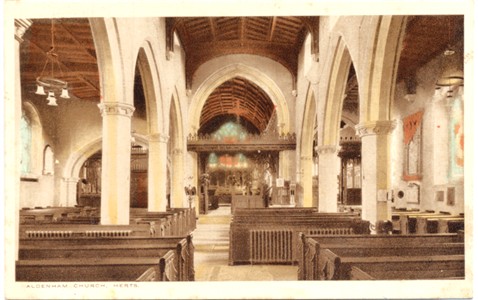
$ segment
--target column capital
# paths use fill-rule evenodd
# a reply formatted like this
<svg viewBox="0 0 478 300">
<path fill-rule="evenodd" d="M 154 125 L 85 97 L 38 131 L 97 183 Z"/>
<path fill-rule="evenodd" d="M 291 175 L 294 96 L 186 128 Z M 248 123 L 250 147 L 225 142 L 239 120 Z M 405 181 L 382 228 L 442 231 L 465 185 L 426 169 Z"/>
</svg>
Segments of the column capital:
<svg viewBox="0 0 478 300">
<path fill-rule="evenodd" d="M 386 135 L 392 132 L 396 126 L 396 121 L 394 120 L 387 120 L 385 121 L 370 121 L 361 123 L 355 126 L 356 131 L 359 136 L 361 137 L 369 135 Z"/>
<path fill-rule="evenodd" d="M 330 154 L 337 154 L 339 150 L 339 147 L 335 145 L 323 145 L 317 147 L 317 152 L 319 155 Z"/>
<path fill-rule="evenodd" d="M 150 142 L 154 142 L 167 143 L 169 140 L 169 136 L 161 133 L 154 133 L 149 135 L 148 134 L 148 139 Z"/>
<path fill-rule="evenodd" d="M 114 102 L 102 102 L 98 104 L 99 108 L 102 116 L 109 115 L 118 115 L 125 116 L 131 118 L 132 115 L 135 109 L 132 105 L 126 103 Z"/>
<path fill-rule="evenodd" d="M 15 19 L 15 39 L 21 43 L 23 42 L 23 38 L 22 38 L 27 29 L 33 24 L 32 20 L 28 19 Z"/>
</svg>

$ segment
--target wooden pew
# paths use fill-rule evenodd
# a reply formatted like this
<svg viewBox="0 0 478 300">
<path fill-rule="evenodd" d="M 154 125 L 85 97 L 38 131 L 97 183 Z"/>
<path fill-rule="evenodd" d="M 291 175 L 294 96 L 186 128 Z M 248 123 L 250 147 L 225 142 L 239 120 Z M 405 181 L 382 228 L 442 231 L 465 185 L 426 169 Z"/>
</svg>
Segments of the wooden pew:
<svg viewBox="0 0 478 300">
<path fill-rule="evenodd" d="M 194 209 L 186 208 L 177 208 L 169 209 L 165 212 L 149 212 L 145 209 L 140 209 L 136 208 L 131 210 L 131 221 L 136 223 L 145 222 L 155 222 L 157 231 L 164 232 L 165 236 L 170 235 L 185 235 L 193 231 L 196 227 L 196 219 Z"/>
<path fill-rule="evenodd" d="M 416 233 L 420 234 L 427 233 L 440 233 L 457 232 L 457 230 L 464 230 L 464 217 L 457 215 L 448 215 L 442 214 L 444 215 L 421 216 L 417 216 L 416 221 Z M 451 228 L 449 228 L 449 223 L 453 223 L 455 225 Z"/>
<path fill-rule="evenodd" d="M 104 258 L 100 259 L 96 258 L 66 259 L 30 260 L 20 260 L 16 262 L 16 281 L 137 281 L 170 281 L 174 270 L 173 262 L 174 256 L 174 252 L 170 250 L 167 253 L 153 257 L 136 257 L 126 258 L 122 257 Z"/>
<path fill-rule="evenodd" d="M 120 264 L 119 268 L 126 270 L 133 269 L 136 275 L 139 269 L 136 265 L 140 264 L 140 268 L 144 267 L 144 262 L 148 257 L 150 264 L 148 268 L 157 267 L 158 262 L 160 269 L 155 268 L 154 280 L 183 281 L 194 281 L 194 247 L 192 243 L 192 235 L 185 237 L 161 237 L 157 238 L 147 237 L 101 237 L 33 239 L 20 239 L 19 258 L 17 272 L 26 272 L 32 269 L 37 279 L 42 273 L 38 268 L 55 269 L 54 264 L 34 263 L 52 260 L 66 267 L 70 265 L 77 266 L 76 261 L 83 259 L 101 261 L 104 269 L 108 270 L 116 265 L 119 260 L 108 260 L 112 258 L 120 258 L 128 263 L 131 259 L 131 267 L 127 264 Z M 44 281 L 50 281 L 52 275 L 45 270 Z M 32 276 L 23 274 L 18 278 L 32 278 Z M 102 269 L 97 271 L 101 276 L 106 276 Z M 115 274 L 111 280 L 117 280 Z M 149 278 L 145 273 L 143 278 Z M 141 271 L 146 272 L 146 267 Z M 61 275 L 67 280 L 66 275 Z"/>
<path fill-rule="evenodd" d="M 464 276 L 464 244 L 462 235 L 452 234 L 404 235 L 390 235 L 386 236 L 374 235 L 330 236 L 308 236 L 304 234 L 300 234 L 301 243 L 299 245 L 299 250 L 302 254 L 300 258 L 298 276 L 299 280 L 321 280 L 370 279 L 380 275 L 377 279 L 412 279 L 416 278 L 429 279 L 433 272 L 413 274 L 418 269 L 408 268 L 412 266 L 423 266 L 428 262 L 433 265 L 430 270 L 434 267 L 447 265 L 445 257 L 451 257 L 450 267 L 440 274 L 435 275 L 435 277 L 457 277 Z M 379 268 L 385 266 L 388 259 L 390 261 L 391 267 L 379 274 Z M 365 272 L 370 276 L 356 277 Z M 386 274 L 386 270 L 390 270 L 390 274 Z M 374 276 L 367 271 L 373 271 Z"/>
<path fill-rule="evenodd" d="M 327 249 L 323 249 L 323 255 L 327 262 L 334 262 L 333 269 L 328 270 L 330 279 L 335 280 L 361 280 L 365 279 L 370 280 L 374 279 L 381 280 L 444 279 L 453 279 L 464 278 L 465 272 L 464 255 L 448 255 L 400 256 L 372 256 L 368 257 L 354 256 L 346 257 L 338 255 Z M 367 278 L 363 278 L 363 274 L 359 275 L 355 273 L 358 270 L 369 275 Z M 356 269 L 352 273 L 352 267 Z M 331 264 L 325 264 L 330 267 Z"/>
<path fill-rule="evenodd" d="M 348 215 L 333 214 L 322 217 L 317 213 L 312 213 L 306 212 L 305 216 L 298 213 L 293 213 L 289 216 L 286 209 L 281 209 L 279 217 L 275 212 L 270 216 L 263 212 L 259 217 L 251 210 L 250 215 L 244 212 L 234 216 L 230 226 L 230 237 L 229 260 L 229 265 L 248 263 L 274 263 L 293 264 L 297 262 L 299 254 L 297 250 L 298 236 L 299 232 L 306 232 L 309 234 L 322 234 L 327 235 L 342 234 L 359 234 L 370 233 L 368 221 L 363 221 L 355 215 L 351 217 Z"/>
<path fill-rule="evenodd" d="M 100 225 L 78 224 L 69 224 L 52 224 L 32 225 L 20 225 L 20 238 L 30 238 L 34 239 L 53 238 L 64 238 L 87 237 L 117 237 L 140 236 L 156 236 L 155 232 L 151 231 L 151 226 L 147 224 L 129 225 Z"/>
<path fill-rule="evenodd" d="M 439 215 L 441 215 L 433 212 L 428 212 L 424 211 L 426 212 L 414 212 L 406 214 L 401 214 L 400 217 L 400 230 L 401 234 L 406 234 L 417 233 L 417 218 L 420 217 L 434 217 Z"/>
<path fill-rule="evenodd" d="M 39 224 L 62 223 L 89 224 L 99 224 L 99 217 L 98 208 L 88 207 L 48 207 L 46 208 L 33 208 L 35 209 L 24 208 L 20 210 L 20 224 Z"/>
<path fill-rule="evenodd" d="M 412 209 L 400 208 L 402 209 L 396 208 L 392 208 L 391 218 L 393 229 L 394 230 L 392 230 L 394 234 L 398 234 L 402 233 L 401 222 L 400 217 L 402 215 L 406 215 L 411 213 L 415 213 L 419 212 L 419 209 Z M 404 232 L 403 232 L 404 235 L 406 233 Z"/>
</svg>

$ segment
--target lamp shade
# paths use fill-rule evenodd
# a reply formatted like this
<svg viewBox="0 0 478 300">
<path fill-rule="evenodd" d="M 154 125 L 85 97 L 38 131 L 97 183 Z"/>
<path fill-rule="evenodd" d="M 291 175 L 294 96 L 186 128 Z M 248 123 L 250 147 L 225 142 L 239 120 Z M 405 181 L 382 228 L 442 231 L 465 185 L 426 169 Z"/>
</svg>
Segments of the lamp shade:
<svg viewBox="0 0 478 300">
<path fill-rule="evenodd" d="M 453 70 L 445 70 L 441 77 L 437 80 L 436 85 L 438 87 L 462 86 L 464 83 L 464 76 L 463 71 L 455 69 Z"/>
<path fill-rule="evenodd" d="M 61 98 L 68 99 L 70 98 L 68 91 L 68 89 L 64 88 L 63 88 L 60 96 Z"/>
<path fill-rule="evenodd" d="M 43 86 L 39 85 L 37 85 L 37 89 L 35 93 L 35 94 L 40 95 L 46 95 L 45 91 Z"/>
<path fill-rule="evenodd" d="M 57 104 L 55 96 L 53 91 L 49 91 L 48 94 L 47 100 L 49 101 L 48 104 L 50 106 L 57 106 Z"/>
</svg>

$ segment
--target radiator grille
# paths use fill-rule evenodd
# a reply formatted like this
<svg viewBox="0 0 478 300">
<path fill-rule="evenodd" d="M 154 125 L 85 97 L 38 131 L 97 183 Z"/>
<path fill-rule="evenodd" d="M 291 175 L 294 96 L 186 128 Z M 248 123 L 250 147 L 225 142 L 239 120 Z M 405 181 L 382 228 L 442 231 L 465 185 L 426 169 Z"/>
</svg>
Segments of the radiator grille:
<svg viewBox="0 0 478 300">
<path fill-rule="evenodd" d="M 86 231 L 86 236 L 89 237 L 118 237 L 131 236 L 131 230 L 104 230 L 102 231 Z"/>
<path fill-rule="evenodd" d="M 250 255 L 251 263 L 288 263 L 292 262 L 292 231 L 288 230 L 252 230 L 250 233 Z"/>
<path fill-rule="evenodd" d="M 72 237 L 73 233 L 72 231 L 26 231 L 25 233 L 28 239 L 29 238 L 59 238 Z"/>
<path fill-rule="evenodd" d="M 311 235 L 350 235 L 354 233 L 353 230 L 353 228 L 318 228 L 316 229 L 312 229 L 308 231 L 308 234 Z"/>
</svg>

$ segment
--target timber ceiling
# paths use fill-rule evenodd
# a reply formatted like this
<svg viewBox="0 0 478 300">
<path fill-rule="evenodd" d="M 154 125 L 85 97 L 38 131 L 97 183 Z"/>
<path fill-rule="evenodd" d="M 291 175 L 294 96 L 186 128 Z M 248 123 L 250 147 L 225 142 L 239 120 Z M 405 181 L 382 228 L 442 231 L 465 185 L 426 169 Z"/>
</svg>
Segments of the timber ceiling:
<svg viewBox="0 0 478 300">
<path fill-rule="evenodd" d="M 271 117 L 274 110 L 274 105 L 268 96 L 260 87 L 248 80 L 240 77 L 237 77 L 225 82 L 214 90 L 208 98 L 202 110 L 200 121 L 200 127 L 207 126 L 216 116 L 236 116 L 244 119 L 253 125 L 259 132 L 263 132 L 267 125 Z"/>
<path fill-rule="evenodd" d="M 59 68 L 55 64 L 54 73 L 55 77 L 67 81 L 71 97 L 72 96 L 83 100 L 100 101 L 100 91 L 99 76 L 95 48 L 88 19 L 82 19 L 55 19 L 54 24 L 54 37 L 55 51 L 58 56 L 59 64 Z M 21 77 L 23 88 L 34 93 L 35 89 L 35 80 L 41 74 L 47 59 L 47 52 L 51 49 L 52 43 L 52 23 L 51 19 L 33 19 L 33 24 L 23 37 L 24 41 L 21 45 Z M 48 64 L 42 75 L 50 75 L 50 68 L 51 64 Z"/>
<path fill-rule="evenodd" d="M 308 31 L 314 31 L 318 24 L 318 17 L 194 17 L 189 18 L 167 18 L 167 25 L 170 37 L 176 31 L 186 53 L 186 71 L 188 84 L 190 85 L 194 73 L 201 64 L 213 58 L 229 54 L 251 54 L 264 56 L 273 59 L 286 67 L 295 79 L 297 72 L 298 56 Z M 312 51 L 316 48 L 313 42 Z M 319 36 L 314 34 L 315 38 Z"/>
<path fill-rule="evenodd" d="M 416 71 L 432 58 L 437 56 L 445 50 L 448 45 L 453 45 L 464 38 L 464 16 L 412 16 L 408 17 L 406 31 L 402 46 L 397 77 L 397 81 L 415 77 Z"/>
<path fill-rule="evenodd" d="M 314 28 L 318 28 L 318 17 L 200 17 L 196 18 L 166 18 L 167 36 L 166 45 L 169 50 L 172 36 L 177 32 L 185 52 L 187 80 L 189 84 L 196 69 L 203 63 L 213 58 L 228 54 L 253 54 L 268 57 L 284 65 L 291 73 L 294 79 L 297 73 L 298 55 L 308 31 L 312 33 L 313 39 L 311 52 L 315 55 L 318 48 L 317 39 L 318 35 Z M 83 18 L 55 19 L 55 48 L 63 74 L 55 75 L 69 83 L 70 94 L 79 99 L 99 102 L 100 98 L 100 89 L 98 68 L 95 47 L 88 19 Z M 403 42 L 397 77 L 398 81 L 414 77 L 417 70 L 432 58 L 442 53 L 447 46 L 463 39 L 464 23 L 464 16 L 409 16 L 406 31 Z M 206 103 L 200 123 L 205 124 L 217 116 L 239 115 L 260 130 L 265 127 L 274 109 L 271 101 L 256 85 L 241 78 L 236 78 L 225 83 L 213 92 Z M 51 19 L 33 19 L 33 24 L 25 34 L 20 48 L 21 78 L 24 90 L 34 92 L 36 77 L 40 75 L 45 64 L 47 53 L 51 47 Z M 347 86 L 345 105 L 351 109 L 358 100 L 358 87 L 352 75 Z"/>
</svg>

